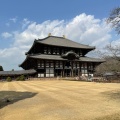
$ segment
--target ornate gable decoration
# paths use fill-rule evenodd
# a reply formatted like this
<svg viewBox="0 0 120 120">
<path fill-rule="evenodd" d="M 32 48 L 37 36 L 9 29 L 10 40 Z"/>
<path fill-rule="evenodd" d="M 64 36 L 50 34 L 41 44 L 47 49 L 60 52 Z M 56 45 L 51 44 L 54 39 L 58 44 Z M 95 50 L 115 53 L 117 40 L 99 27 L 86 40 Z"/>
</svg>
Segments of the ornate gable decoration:
<svg viewBox="0 0 120 120">
<path fill-rule="evenodd" d="M 61 56 L 61 57 L 66 59 L 71 60 L 79 59 L 79 57 L 76 53 L 72 51 L 68 51 L 68 52 L 62 55 Z"/>
</svg>

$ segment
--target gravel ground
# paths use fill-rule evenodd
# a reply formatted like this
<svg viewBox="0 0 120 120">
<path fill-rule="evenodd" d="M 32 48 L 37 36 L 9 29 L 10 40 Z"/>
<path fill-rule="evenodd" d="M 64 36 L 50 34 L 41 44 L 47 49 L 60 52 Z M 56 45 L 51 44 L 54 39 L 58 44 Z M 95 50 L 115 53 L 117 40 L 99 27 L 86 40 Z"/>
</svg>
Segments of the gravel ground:
<svg viewBox="0 0 120 120">
<path fill-rule="evenodd" d="M 120 120 L 120 84 L 118 83 L 106 83 L 84 82 L 76 81 L 56 80 L 43 80 L 39 81 L 24 81 L 4 82 L 0 82 L 0 120 Z"/>
</svg>

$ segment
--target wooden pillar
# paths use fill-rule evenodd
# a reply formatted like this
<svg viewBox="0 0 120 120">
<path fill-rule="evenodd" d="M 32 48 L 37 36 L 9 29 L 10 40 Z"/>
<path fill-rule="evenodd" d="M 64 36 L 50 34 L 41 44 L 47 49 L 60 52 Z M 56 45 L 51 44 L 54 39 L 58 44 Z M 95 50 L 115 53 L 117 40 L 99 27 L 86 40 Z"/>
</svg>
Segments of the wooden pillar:
<svg viewBox="0 0 120 120">
<path fill-rule="evenodd" d="M 62 68 L 62 77 L 64 77 L 64 70 Z"/>
<path fill-rule="evenodd" d="M 63 60 L 63 76 L 61 77 L 65 77 L 65 68 L 64 70 L 65 66 L 65 62 Z"/>
<path fill-rule="evenodd" d="M 80 76 L 79 67 L 78 69 L 78 76 Z"/>
<path fill-rule="evenodd" d="M 54 70 L 54 77 L 56 77 L 55 68 L 55 61 L 53 62 Z"/>
<path fill-rule="evenodd" d="M 46 61 L 44 59 L 44 68 L 45 72 L 44 73 L 44 77 L 46 77 Z"/>
<path fill-rule="evenodd" d="M 73 70 L 73 69 L 72 67 L 71 74 L 72 72 L 72 77 L 74 77 Z"/>
<path fill-rule="evenodd" d="M 72 76 L 71 77 L 75 76 L 73 74 L 73 63 L 72 61 L 71 73 Z"/>
<path fill-rule="evenodd" d="M 90 63 L 86 62 L 87 66 L 87 74 L 89 77 L 89 64 Z"/>
<path fill-rule="evenodd" d="M 62 77 L 62 69 L 61 71 L 60 75 L 61 73 L 60 77 Z"/>
<path fill-rule="evenodd" d="M 93 69 L 93 73 L 94 75 L 96 65 L 94 64 L 96 63 L 92 63 Z"/>
</svg>

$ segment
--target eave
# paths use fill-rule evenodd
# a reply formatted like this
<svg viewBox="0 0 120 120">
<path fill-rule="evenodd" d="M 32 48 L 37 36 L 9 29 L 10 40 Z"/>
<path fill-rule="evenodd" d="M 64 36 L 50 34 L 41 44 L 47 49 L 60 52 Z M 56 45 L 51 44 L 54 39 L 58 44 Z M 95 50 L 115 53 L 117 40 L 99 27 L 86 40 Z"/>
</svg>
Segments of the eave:
<svg viewBox="0 0 120 120">
<path fill-rule="evenodd" d="M 41 54 L 37 54 L 35 55 L 28 55 L 21 65 L 19 65 L 19 67 L 23 67 L 21 66 L 26 62 L 31 59 L 36 59 L 49 60 L 55 60 L 64 61 L 68 61 L 68 59 L 64 58 L 59 55 L 49 55 Z M 85 57 L 87 56 L 83 57 L 79 57 L 79 59 L 71 60 L 74 61 L 87 62 L 96 62 L 100 63 L 105 62 L 105 60 L 97 58 Z"/>
</svg>

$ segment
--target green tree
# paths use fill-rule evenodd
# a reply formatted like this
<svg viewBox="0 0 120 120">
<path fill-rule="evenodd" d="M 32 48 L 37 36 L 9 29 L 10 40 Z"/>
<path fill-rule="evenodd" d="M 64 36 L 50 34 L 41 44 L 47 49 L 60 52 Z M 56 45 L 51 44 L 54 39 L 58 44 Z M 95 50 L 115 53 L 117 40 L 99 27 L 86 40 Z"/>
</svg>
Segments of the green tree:
<svg viewBox="0 0 120 120">
<path fill-rule="evenodd" d="M 0 67 L 0 71 L 3 71 L 3 67 L 1 65 Z"/>
</svg>

